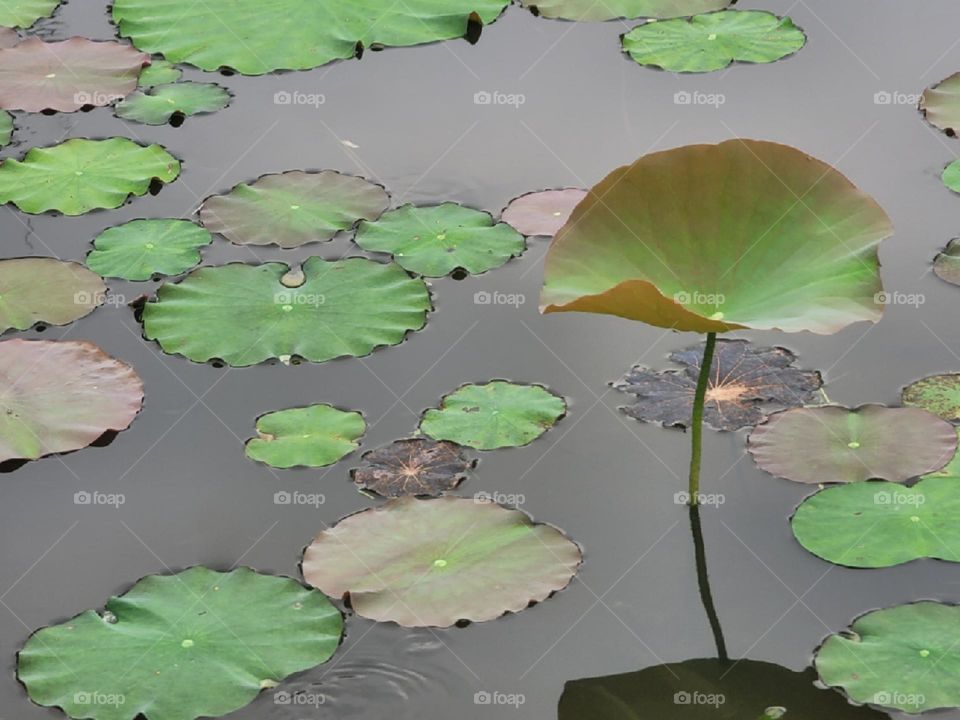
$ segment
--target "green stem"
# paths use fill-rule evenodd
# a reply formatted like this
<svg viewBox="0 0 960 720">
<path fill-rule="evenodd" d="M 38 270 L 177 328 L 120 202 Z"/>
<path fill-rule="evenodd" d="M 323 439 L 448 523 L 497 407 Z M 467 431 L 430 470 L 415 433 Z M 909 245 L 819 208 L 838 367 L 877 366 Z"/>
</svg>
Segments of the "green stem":
<svg viewBox="0 0 960 720">
<path fill-rule="evenodd" d="M 714 639 L 718 657 L 723 662 L 727 662 L 729 658 L 719 618 L 714 602 L 709 582 L 706 553 L 700 516 L 700 507 L 692 504 L 689 509 L 691 527 L 694 545 L 696 567 L 700 596 Z"/>
<path fill-rule="evenodd" d="M 716 332 L 708 332 L 695 395 L 691 425 L 691 435 L 692 447 L 689 478 L 689 505 L 697 505 L 699 496 L 702 440 L 702 427 L 703 413 L 708 383 L 713 361 L 716 339 Z"/>
</svg>

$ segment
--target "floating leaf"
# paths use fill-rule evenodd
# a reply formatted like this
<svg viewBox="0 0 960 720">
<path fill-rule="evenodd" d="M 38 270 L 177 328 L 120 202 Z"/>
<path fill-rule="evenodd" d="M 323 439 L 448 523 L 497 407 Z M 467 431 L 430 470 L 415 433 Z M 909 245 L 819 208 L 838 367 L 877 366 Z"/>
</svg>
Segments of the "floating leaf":
<svg viewBox="0 0 960 720">
<path fill-rule="evenodd" d="M 95 41 L 79 37 L 61 41 L 46 42 L 37 38 L 29 38 L 12 47 L 0 49 L 0 108 L 33 112 L 48 110 L 72 112 L 88 105 L 101 106 L 110 104 L 134 90 L 141 68 L 150 62 L 149 57 L 125 44 L 113 41 Z"/>
<path fill-rule="evenodd" d="M 143 398 L 143 384 L 132 367 L 110 357 L 92 343 L 72 341 L 31 341 L 15 339 L 0 342 L 0 462 L 16 459 L 30 460 L 56 453 L 68 452 L 86 447 L 108 431 L 121 431 L 127 428 L 140 410 Z"/>
<path fill-rule="evenodd" d="M 10 143 L 14 129 L 14 117 L 8 112 L 0 110 L 0 147 L 4 147 Z"/>
<path fill-rule="evenodd" d="M 575 188 L 528 193 L 513 199 L 501 213 L 501 221 L 509 225 L 525 236 L 539 236 L 552 237 L 568 220 L 575 206 L 586 197 L 588 191 Z"/>
<path fill-rule="evenodd" d="M 342 633 L 342 616 L 326 597 L 289 578 L 261 574 L 244 567 L 221 573 L 204 567 L 193 567 L 171 576 L 145 576 L 123 595 L 110 598 L 102 615 L 91 609 L 64 623 L 44 628 L 31 636 L 18 656 L 18 676 L 35 703 L 59 707 L 70 717 L 100 720 L 185 720 L 223 715 L 249 704 L 263 689 L 274 687 L 288 675 L 325 663 L 337 649 Z"/>
<path fill-rule="evenodd" d="M 903 389 L 901 399 L 903 406 L 918 407 L 933 413 L 946 420 L 953 422 L 960 422 L 960 374 L 944 374 L 930 376 L 912 383 Z"/>
<path fill-rule="evenodd" d="M 711 369 L 704 410 L 704 422 L 719 430 L 733 431 L 761 423 L 770 412 L 803 405 L 812 401 L 822 384 L 820 373 L 791 367 L 797 358 L 790 351 L 780 347 L 755 349 L 745 340 L 719 340 L 717 344 Z M 668 427 L 688 427 L 691 421 L 694 397 L 703 355 L 702 344 L 672 353 L 669 359 L 685 367 L 682 371 L 668 371 L 657 373 L 637 365 L 613 387 L 637 396 L 637 402 L 622 409 L 626 414 L 639 420 L 659 422 Z"/>
<path fill-rule="evenodd" d="M 60 4 L 60 0 L 5 0 L 0 6 L 0 26 L 15 28 L 13 27 L 28 28 L 41 18 L 50 16 Z"/>
<path fill-rule="evenodd" d="M 311 242 L 331 240 L 338 231 L 350 229 L 361 219 L 377 219 L 389 205 L 389 197 L 384 188 L 364 179 L 329 170 L 319 172 L 289 171 L 281 174 L 265 175 L 251 184 L 239 184 L 225 195 L 212 196 L 205 201 L 200 210 L 200 218 L 203 225 L 213 232 L 221 234 L 235 244 L 265 245 L 276 244 L 284 248 L 292 248 Z"/>
<path fill-rule="evenodd" d="M 853 701 L 918 713 L 936 709 L 960 706 L 960 678 L 955 669 L 960 660 L 960 607 L 929 601 L 922 601 L 869 612 L 856 619 L 848 631 L 829 637 L 815 654 L 815 666 L 823 683 L 830 687 L 841 688 Z"/>
<path fill-rule="evenodd" d="M 766 423 L 755 428 L 748 439 L 748 449 L 760 467 L 771 474 L 797 482 L 812 483 L 845 483 L 873 479 L 882 479 L 897 482 L 938 470 L 948 463 L 957 449 L 958 438 L 953 426 L 928 412 L 917 408 L 889 408 L 868 403 L 853 410 L 835 405 L 788 410 L 771 416 Z"/>
<path fill-rule="evenodd" d="M 333 262 L 312 256 L 302 264 L 303 282 L 296 287 L 288 287 L 290 268 L 284 263 L 268 263 L 254 266 L 236 263 L 215 267 L 200 267 L 181 281 L 160 286 L 156 300 L 146 303 L 142 314 L 146 339 L 156 340 L 166 353 L 179 354 L 200 363 L 216 358 L 232 366 L 248 366 L 273 358 L 296 356 L 316 363 L 344 356 L 364 356 L 380 346 L 400 344 L 407 332 L 423 328 L 430 307 L 429 291 L 422 280 L 412 278 L 396 264 L 382 264 L 358 257 Z"/>
<path fill-rule="evenodd" d="M 530 443 L 554 425 L 566 412 L 566 401 L 544 388 L 536 385 L 523 385 L 500 381 L 493 381 L 482 385 L 466 385 L 443 398 L 439 409 L 430 409 L 424 413 L 420 426 L 422 432 L 433 439 L 451 441 L 461 445 L 483 450 L 522 446 Z"/>
<path fill-rule="evenodd" d="M 433 499 L 400 498 L 344 518 L 333 527 L 319 534 L 305 552 L 301 568 L 307 583 L 334 597 L 349 595 L 351 606 L 358 615 L 378 621 L 392 621 L 406 627 L 448 627 L 463 619 L 476 622 L 492 620 L 508 612 L 518 612 L 567 586 L 583 560 L 578 546 L 552 526 L 534 523 L 526 513 L 471 499 L 447 496 Z"/>
<path fill-rule="evenodd" d="M 461 268 L 469 273 L 476 274 L 501 266 L 511 258 L 522 254 L 525 248 L 524 238 L 505 223 L 495 223 L 489 214 L 448 202 L 438 206 L 420 207 L 409 204 L 386 213 L 376 222 L 361 222 L 354 241 L 366 251 L 391 253 L 397 263 L 406 269 L 428 277 L 441 277 Z"/>
<path fill-rule="evenodd" d="M 960 285 L 960 237 L 950 241 L 944 250 L 935 257 L 933 265 L 934 273 L 943 280 L 956 285 Z"/>
<path fill-rule="evenodd" d="M 893 232 L 890 220 L 880 207 L 833 168 L 793 148 L 768 142 L 735 139 L 716 145 L 694 145 L 646 155 L 631 165 L 615 170 L 590 191 L 555 238 L 548 253 L 541 303 L 544 312 L 575 311 L 606 313 L 682 331 L 719 332 L 741 328 L 832 333 L 858 320 L 878 321 L 884 306 L 875 300 L 881 290 L 876 245 Z"/>
<path fill-rule="evenodd" d="M 22 162 L 8 157 L 0 166 L 0 203 L 13 203 L 23 212 L 36 214 L 55 209 L 66 215 L 79 215 L 95 209 L 111 209 L 119 207 L 131 196 L 143 196 L 154 182 L 170 183 L 179 176 L 180 163 L 159 145 L 143 146 L 125 138 L 115 137 L 103 140 L 73 139 L 51 147 L 29 149 Z"/>
<path fill-rule="evenodd" d="M 960 71 L 937 84 L 925 90 L 920 99 L 919 108 L 927 120 L 934 126 L 942 130 L 951 136 L 955 136 L 960 126 Z"/>
<path fill-rule="evenodd" d="M 396 497 L 408 495 L 435 496 L 457 487 L 466 477 L 467 472 L 476 465 L 476 461 L 468 459 L 459 446 L 449 442 L 437 442 L 421 438 L 397 440 L 390 445 L 367 452 L 362 457 L 363 464 L 352 471 L 353 480 L 362 489 L 370 490 L 384 497 Z"/>
<path fill-rule="evenodd" d="M 564 19 L 578 21 L 603 21 L 621 18 L 664 18 L 683 17 L 723 9 L 735 0 L 521 0 L 521 4 L 535 12 L 538 16 L 550 19 Z"/>
<path fill-rule="evenodd" d="M 10 329 L 25 330 L 40 322 L 58 326 L 68 324 L 88 314 L 104 302 L 107 289 L 101 277 L 79 264 L 46 257 L 27 257 L 0 260 L 0 333 Z"/>
<path fill-rule="evenodd" d="M 946 187 L 954 192 L 960 193 L 960 160 L 955 160 L 946 166 L 941 176 L 942 181 Z"/>
<path fill-rule="evenodd" d="M 250 459 L 261 462 L 276 468 L 309 467 L 323 467 L 333 464 L 360 446 L 358 441 L 367 428 L 361 412 L 344 411 L 327 404 L 317 404 L 310 406 L 271 412 L 259 417 L 256 424 L 258 436 L 246 442 L 245 453 Z"/>
<path fill-rule="evenodd" d="M 140 219 L 107 229 L 93 240 L 94 249 L 87 255 L 86 262 L 89 267 L 104 276 L 121 278 L 133 281 L 149 280 L 154 275 L 178 275 L 197 265 L 201 259 L 200 248 L 210 244 L 212 238 L 209 232 L 189 221 L 176 219 Z"/>
<path fill-rule="evenodd" d="M 149 88 L 175 82 L 180 79 L 182 75 L 182 71 L 171 63 L 163 59 L 154 58 L 149 66 L 143 68 L 140 73 L 138 81 L 138 86 L 142 88 Z"/>
<path fill-rule="evenodd" d="M 115 113 L 120 118 L 151 125 L 161 125 L 169 122 L 174 115 L 189 116 L 205 113 L 211 113 L 224 108 L 229 104 L 231 96 L 228 90 L 216 84 L 184 81 L 175 83 L 157 85 L 145 91 L 134 92 L 115 106 Z"/>
</svg>

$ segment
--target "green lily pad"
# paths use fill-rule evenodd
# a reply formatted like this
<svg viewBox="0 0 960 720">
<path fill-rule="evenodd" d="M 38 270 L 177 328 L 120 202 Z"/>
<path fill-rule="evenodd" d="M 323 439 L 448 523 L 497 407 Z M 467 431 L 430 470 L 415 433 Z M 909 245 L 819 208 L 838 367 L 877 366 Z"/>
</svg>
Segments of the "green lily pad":
<svg viewBox="0 0 960 720">
<path fill-rule="evenodd" d="M 944 250 L 935 257 L 933 265 L 934 273 L 943 280 L 952 284 L 960 285 L 960 238 L 950 240 Z"/>
<path fill-rule="evenodd" d="M 231 92 L 217 84 L 186 81 L 157 85 L 145 90 L 134 92 L 115 106 L 115 114 L 123 119 L 151 125 L 161 125 L 170 121 L 174 115 L 185 116 L 214 112 L 227 107 L 231 98 Z"/>
<path fill-rule="evenodd" d="M 502 265 L 525 250 L 525 239 L 506 223 L 495 223 L 489 214 L 448 202 L 438 206 L 420 207 L 409 204 L 386 213 L 376 222 L 361 222 L 354 241 L 366 251 L 391 253 L 396 262 L 406 269 L 428 277 L 441 277 L 461 268 L 472 274 L 478 274 Z"/>
<path fill-rule="evenodd" d="M 538 16 L 550 19 L 562 19 L 578 21 L 603 21 L 621 18 L 665 18 L 684 17 L 726 8 L 734 0 L 521 0 L 521 4 L 535 12 Z"/>
<path fill-rule="evenodd" d="M 830 687 L 842 689 L 853 701 L 898 709 L 911 714 L 960 706 L 960 677 L 955 670 L 960 658 L 960 607 L 929 601 L 922 601 L 869 612 L 856 619 L 848 631 L 830 636 L 818 650 L 815 657 L 815 667 L 823 683 Z"/>
<path fill-rule="evenodd" d="M 251 184 L 239 184 L 226 194 L 213 196 L 205 200 L 200 210 L 200 221 L 211 231 L 221 234 L 235 244 L 258 245 L 276 244 L 283 248 L 292 248 L 311 242 L 331 240 L 338 232 L 351 229 L 360 219 L 377 219 L 389 205 L 389 196 L 384 188 L 364 179 L 329 170 L 319 172 L 292 171 L 263 176 Z"/>
<path fill-rule="evenodd" d="M 396 264 L 383 264 L 361 258 L 350 258 L 334 262 L 311 256 L 297 273 L 281 262 L 252 265 L 237 263 L 214 267 L 200 267 L 181 281 L 160 286 L 155 301 L 146 303 L 143 310 L 144 337 L 157 341 L 166 353 L 179 354 L 197 362 L 219 359 L 232 366 L 247 366 L 275 358 L 288 359 L 293 356 L 318 363 L 338 357 L 367 355 L 379 346 L 400 344 L 408 332 L 421 329 L 431 308 L 429 293 L 424 281 L 412 278 Z"/>
<path fill-rule="evenodd" d="M 898 482 L 939 470 L 953 458 L 958 442 L 957 434 L 953 426 L 929 412 L 918 408 L 892 408 L 869 404 L 852 409 L 833 405 L 792 409 L 772 415 L 766 423 L 755 428 L 748 438 L 748 450 L 762 469 L 776 476 L 803 483 L 847 483 L 873 479 L 881 479 Z"/>
<path fill-rule="evenodd" d="M 501 221 L 509 225 L 525 236 L 535 236 L 552 237 L 568 220 L 573 210 L 586 196 L 587 191 L 579 188 L 565 188 L 557 190 L 548 190 L 526 194 L 513 199 L 501 213 Z"/>
<path fill-rule="evenodd" d="M 179 177 L 180 163 L 159 145 L 143 146 L 125 138 L 116 137 L 103 140 L 73 139 L 51 147 L 29 149 L 22 162 L 8 157 L 0 166 L 0 203 L 13 203 L 23 212 L 37 214 L 50 210 L 57 210 L 68 216 L 79 215 L 95 209 L 111 209 L 119 207 L 131 196 L 143 196 L 154 181 L 169 183 Z"/>
<path fill-rule="evenodd" d="M 960 422 L 960 374 L 944 374 L 930 376 L 917 381 L 905 387 L 902 392 L 901 401 L 904 406 L 918 407 L 933 413 L 946 420 L 953 422 Z"/>
<path fill-rule="evenodd" d="M 0 26 L 15 28 L 28 28 L 41 18 L 50 16 L 59 5 L 61 0 L 5 0 L 0 7 Z"/>
<path fill-rule="evenodd" d="M 177 67 L 171 63 L 161 58 L 153 58 L 150 65 L 143 68 L 140 73 L 138 81 L 138 86 L 142 88 L 149 88 L 176 82 L 182 77 L 182 71 Z"/>
<path fill-rule="evenodd" d="M 276 468 L 309 467 L 324 467 L 335 463 L 359 447 L 359 439 L 366 431 L 366 424 L 361 413 L 353 411 L 344 411 L 327 404 L 317 404 L 310 406 L 271 412 L 259 417 L 256 424 L 258 436 L 246 442 L 245 453 L 250 459 L 261 462 Z"/>
<path fill-rule="evenodd" d="M 736 139 L 713 145 L 693 145 L 650 154 L 611 173 L 589 192 L 554 239 L 547 255 L 541 305 L 544 312 L 577 311 L 610 314 L 680 331 L 719 332 L 742 328 L 833 333 L 855 321 L 878 321 L 884 306 L 876 300 L 881 287 L 876 245 L 892 233 L 892 223 L 880 207 L 833 168 L 793 148 L 769 142 Z"/>
<path fill-rule="evenodd" d="M 382 46 L 406 46 L 464 37 L 471 19 L 487 24 L 496 20 L 510 0 L 407 0 L 400 6 L 392 0 L 353 0 L 349 2 L 303 2 L 299 0 L 274 0 L 266 5 L 260 0 L 233 0 L 227 13 L 219 5 L 197 4 L 192 0 L 116 0 L 111 10 L 122 37 L 128 37 L 138 49 L 161 54 L 174 63 L 188 63 L 211 72 L 225 66 L 246 75 L 260 75 L 276 70 L 306 70 L 340 59 L 353 58 L 366 48 Z"/>
<path fill-rule="evenodd" d="M 306 582 L 333 597 L 349 596 L 351 606 L 358 615 L 379 621 L 391 621 L 406 627 L 448 627 L 462 620 L 477 622 L 495 619 L 506 613 L 520 611 L 567 586 L 583 561 L 579 547 L 554 527 L 535 523 L 525 513 L 469 498 L 446 496 L 432 499 L 408 497 L 389 500 L 382 506 L 350 515 L 318 535 L 305 551 L 301 567 Z"/>
<path fill-rule="evenodd" d="M 460 446 L 449 442 L 437 442 L 423 438 L 411 438 L 396 441 L 387 446 L 363 453 L 361 466 L 351 471 L 352 478 L 360 489 L 368 490 L 384 497 L 397 497 L 409 495 L 424 496 L 436 496 L 455 488 L 466 478 L 467 472 L 476 465 L 476 460 L 468 459 Z"/>
<path fill-rule="evenodd" d="M 954 192 L 960 193 L 960 160 L 955 160 L 946 166 L 941 176 L 942 181 L 947 188 Z"/>
<path fill-rule="evenodd" d="M 919 108 L 928 122 L 951 136 L 955 136 L 960 128 L 960 71 L 924 91 L 919 102 Z"/>
<path fill-rule="evenodd" d="M 14 118 L 9 112 L 0 110 L 0 148 L 8 145 L 11 141 L 14 130 Z"/>
<path fill-rule="evenodd" d="M 622 42 L 624 50 L 639 64 L 659 67 L 672 72 L 708 72 L 720 70 L 734 62 L 771 63 L 798 51 L 805 45 L 806 35 L 787 17 L 781 18 L 769 12 L 723 10 L 718 12 L 697 15 L 688 19 L 675 19 L 643 24 L 623 36 Z"/>
<path fill-rule="evenodd" d="M 89 267 L 105 277 L 116 277 L 134 281 L 148 280 L 155 275 L 178 275 L 197 265 L 201 259 L 200 249 L 211 243 L 212 237 L 210 233 L 190 221 L 175 219 L 140 219 L 109 228 L 93 240 L 94 250 L 87 254 L 86 262 Z"/>
<path fill-rule="evenodd" d="M 40 322 L 52 325 L 65 325 L 85 316 L 104 303 L 107 290 L 101 277 L 80 264 L 46 257 L 27 257 L 0 260 L 0 333 L 10 329 L 25 330 Z"/>
<path fill-rule="evenodd" d="M 289 675 L 326 662 L 338 648 L 342 632 L 342 616 L 326 597 L 289 578 L 261 574 L 244 567 L 221 573 L 204 567 L 193 567 L 171 576 L 145 576 L 123 595 L 110 598 L 102 614 L 90 609 L 63 624 L 46 627 L 33 634 L 18 655 L 18 676 L 34 703 L 61 708 L 69 717 L 99 720 L 184 720 L 220 716 L 247 705 L 264 689 L 272 688 Z"/>
</svg>

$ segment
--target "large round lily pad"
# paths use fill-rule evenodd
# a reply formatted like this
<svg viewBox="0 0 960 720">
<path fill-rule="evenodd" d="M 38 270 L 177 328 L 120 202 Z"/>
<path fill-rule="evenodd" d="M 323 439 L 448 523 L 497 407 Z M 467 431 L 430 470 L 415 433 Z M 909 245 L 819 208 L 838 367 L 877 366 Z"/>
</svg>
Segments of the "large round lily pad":
<svg viewBox="0 0 960 720">
<path fill-rule="evenodd" d="M 259 417 L 256 424 L 258 436 L 248 441 L 244 447 L 247 457 L 277 468 L 306 467 L 323 467 L 333 464 L 360 446 L 358 441 L 367 428 L 361 412 L 340 410 L 328 404 L 318 404 L 305 407 L 282 410 L 268 413 Z"/>
<path fill-rule="evenodd" d="M 155 301 L 146 303 L 142 313 L 146 339 L 156 340 L 166 353 L 179 354 L 200 363 L 216 358 L 232 366 L 249 366 L 269 359 L 295 356 L 318 363 L 338 357 L 367 355 L 379 346 L 400 344 L 408 332 L 422 328 L 431 307 L 428 289 L 422 280 L 411 278 L 401 267 L 353 257 L 333 263 L 314 256 L 304 261 L 301 278 L 282 262 L 251 265 L 236 263 L 214 267 L 200 267 L 181 281 L 160 286 Z M 297 275 L 298 286 L 290 286 L 290 275 Z"/>
<path fill-rule="evenodd" d="M 722 9 L 730 5 L 733 0 L 521 0 L 521 4 L 535 12 L 538 16 L 550 19 L 564 19 L 578 21 L 602 21 L 620 18 L 666 18 L 683 17 Z"/>
<path fill-rule="evenodd" d="M 460 268 L 475 275 L 500 266 L 513 257 L 521 255 L 525 248 L 524 238 L 506 223 L 495 223 L 489 214 L 448 202 L 437 206 L 419 207 L 409 204 L 386 213 L 376 222 L 361 222 L 354 241 L 366 251 L 391 253 L 398 264 L 410 271 L 429 277 L 442 277 Z"/>
<path fill-rule="evenodd" d="M 401 498 L 387 501 L 383 506 L 349 516 L 319 535 L 305 551 L 302 566 L 305 581 L 333 597 L 348 596 L 356 614 L 378 621 L 392 621 L 407 627 L 448 627 L 460 620 L 489 621 L 509 612 L 518 612 L 567 586 L 583 560 L 578 546 L 554 527 L 534 523 L 526 513 L 471 499 L 447 496 L 433 499 Z"/>
<path fill-rule="evenodd" d="M 250 184 L 238 184 L 228 194 L 209 197 L 200 208 L 200 219 L 204 226 L 237 244 L 261 245 L 276 244 L 284 248 L 292 248 L 311 242 L 331 240 L 338 231 L 350 229 L 361 219 L 377 219 L 389 205 L 389 197 L 384 188 L 364 179 L 329 170 L 319 172 L 292 171 L 264 176 Z"/>
<path fill-rule="evenodd" d="M 136 281 L 148 280 L 154 275 L 178 275 L 197 265 L 201 259 L 200 248 L 210 244 L 212 238 L 210 233 L 190 221 L 175 219 L 140 219 L 109 228 L 95 238 L 93 242 L 94 248 L 87 256 L 86 261 L 89 267 L 104 276 Z"/>
<path fill-rule="evenodd" d="M 933 269 L 935 274 L 943 280 L 952 284 L 960 285 L 960 238 L 956 238 L 951 240 L 942 252 L 941 252 L 934 258 Z"/>
<path fill-rule="evenodd" d="M 944 131 L 949 135 L 955 136 L 960 128 L 960 72 L 954 74 L 937 84 L 925 90 L 921 97 L 919 105 L 920 110 L 931 124 Z"/>
<path fill-rule="evenodd" d="M 211 113 L 224 108 L 230 103 L 231 95 L 227 89 L 217 84 L 185 81 L 158 85 L 131 94 L 115 106 L 115 114 L 123 119 L 151 125 L 161 125 L 169 122 L 176 115 L 183 117 L 206 113 Z"/>
<path fill-rule="evenodd" d="M 902 392 L 901 401 L 904 406 L 918 407 L 933 413 L 946 420 L 953 422 L 960 422 L 960 374 L 942 374 L 923 378 L 905 387 Z"/>
<path fill-rule="evenodd" d="M 588 191 L 577 188 L 566 188 L 558 190 L 551 190 L 529 193 L 513 199 L 501 213 L 501 221 L 509 225 L 525 236 L 539 236 L 552 237 L 568 220 L 574 208 L 586 195 Z"/>
<path fill-rule="evenodd" d="M 854 702 L 867 703 L 912 713 L 960 706 L 960 676 L 955 669 L 960 662 L 960 607 L 929 601 L 922 601 L 869 612 L 855 620 L 848 631 L 830 636 L 816 652 L 815 665 L 822 682 L 829 686 L 842 689 Z"/>
<path fill-rule="evenodd" d="M 79 215 L 95 209 L 111 209 L 119 207 L 131 196 L 143 196 L 154 182 L 169 183 L 179 177 L 180 163 L 159 145 L 142 146 L 126 138 L 115 137 L 103 140 L 73 139 L 51 147 L 29 149 L 22 162 L 8 157 L 0 166 L 0 203 L 13 203 L 23 212 L 36 214 L 55 209 L 66 215 Z"/>
<path fill-rule="evenodd" d="M 493 381 L 482 385 L 466 385 L 443 398 L 439 409 L 428 409 L 422 417 L 420 428 L 425 435 L 437 440 L 446 440 L 481 450 L 523 446 L 533 441 L 556 423 L 567 412 L 564 399 L 539 386 L 516 384 L 503 381 Z"/>
<path fill-rule="evenodd" d="M 5 0 L 0 6 L 0 26 L 12 28 L 16 27 L 27 28 L 33 25 L 38 19 L 50 16 L 59 5 L 61 0 Z"/>
<path fill-rule="evenodd" d="M 737 139 L 714 145 L 694 145 L 646 155 L 631 165 L 617 169 L 592 189 L 554 239 L 547 256 L 541 303 L 544 312 L 575 311 L 606 313 L 682 331 L 709 332 L 745 328 L 830 333 L 859 320 L 878 321 L 884 306 L 875 299 L 881 290 L 876 245 L 893 232 L 890 220 L 880 207 L 833 168 L 795 149 L 774 143 Z"/>
<path fill-rule="evenodd" d="M 135 371 L 129 366 L 107 355 L 93 343 L 73 341 L 31 341 L 15 339 L 0 342 L 0 462 L 10 460 L 30 460 L 56 453 L 68 452 L 86 447 L 108 431 L 121 431 L 127 428 L 140 410 L 143 399 L 143 385 Z"/>
<path fill-rule="evenodd" d="M 249 704 L 263 689 L 273 688 L 288 675 L 325 663 L 338 648 L 342 632 L 342 616 L 326 597 L 289 578 L 261 574 L 244 567 L 221 573 L 204 567 L 193 567 L 173 575 L 144 577 L 123 595 L 110 598 L 102 614 L 91 609 L 62 624 L 44 628 L 32 635 L 18 655 L 18 675 L 34 703 L 61 708 L 69 717 L 102 720 L 192 720 L 199 717 L 218 717 Z"/>
<path fill-rule="evenodd" d="M 396 441 L 386 446 L 364 453 L 361 466 L 351 471 L 352 478 L 359 488 L 371 491 L 383 497 L 398 497 L 407 495 L 434 496 L 455 488 L 464 480 L 468 471 L 476 465 L 476 461 L 467 458 L 460 446 L 450 442 L 438 442 L 422 438 L 411 438 Z"/>
<path fill-rule="evenodd" d="M 869 403 L 853 410 L 835 405 L 792 409 L 771 416 L 766 423 L 755 428 L 748 439 L 748 450 L 762 469 L 776 476 L 803 483 L 845 483 L 873 479 L 882 479 L 897 482 L 938 470 L 952 460 L 959 440 L 953 426 L 929 412 L 918 408 L 890 408 Z"/>
<path fill-rule="evenodd" d="M 87 315 L 104 302 L 107 289 L 101 277 L 78 263 L 43 257 L 26 257 L 0 261 L 0 333 L 12 329 L 25 330 L 40 322 L 55 325 L 65 325 Z"/>
<path fill-rule="evenodd" d="M 401 5 L 392 0 L 353 0 L 346 2 L 287 0 L 232 0 L 228 11 L 218 4 L 196 3 L 192 0 L 115 0 L 111 13 L 121 36 L 130 38 L 140 50 L 161 54 L 174 63 L 188 63 L 210 71 L 226 66 L 246 75 L 260 75 L 276 70 L 307 70 L 335 60 L 352 58 L 370 46 L 406 46 L 462 37 L 466 35 L 470 19 L 488 24 L 496 19 L 510 0 L 405 0 Z"/>
</svg>

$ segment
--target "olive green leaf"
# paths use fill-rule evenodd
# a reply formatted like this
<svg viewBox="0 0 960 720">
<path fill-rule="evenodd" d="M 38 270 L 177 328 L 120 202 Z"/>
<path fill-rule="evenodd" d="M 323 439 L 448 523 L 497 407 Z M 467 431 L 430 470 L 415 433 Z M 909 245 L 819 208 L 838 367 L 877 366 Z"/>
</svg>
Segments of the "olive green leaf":
<svg viewBox="0 0 960 720">
<path fill-rule="evenodd" d="M 901 401 L 904 406 L 918 407 L 933 413 L 946 420 L 953 422 L 960 422 L 960 374 L 942 374 L 923 378 L 905 387 L 902 392 Z"/>
<path fill-rule="evenodd" d="M 366 424 L 361 413 L 341 410 L 326 404 L 270 412 L 259 417 L 256 424 L 258 436 L 246 442 L 245 453 L 251 459 L 278 468 L 307 467 L 323 467 L 333 464 L 360 446 L 358 440 L 365 432 Z"/>
<path fill-rule="evenodd" d="M 54 325 L 65 325 L 85 316 L 104 303 L 107 289 L 100 276 L 80 264 L 46 257 L 26 257 L 0 260 L 0 333 L 10 329 L 25 330 L 40 322 Z"/>
<path fill-rule="evenodd" d="M 211 113 L 226 107 L 230 103 L 231 96 L 228 90 L 216 84 L 184 81 L 180 82 L 156 85 L 148 89 L 134 92 L 115 106 L 115 114 L 123 119 L 151 125 L 161 125 L 169 122 L 174 115 L 189 116 L 205 113 Z"/>
<path fill-rule="evenodd" d="M 934 258 L 933 269 L 935 274 L 943 280 L 952 284 L 960 285 L 960 238 L 956 238 L 951 240 L 944 249 Z"/>
<path fill-rule="evenodd" d="M 919 108 L 929 123 L 951 136 L 955 136 L 960 124 L 960 73 L 955 73 L 939 83 L 925 90 L 920 99 Z"/>
<path fill-rule="evenodd" d="M 200 248 L 210 244 L 212 237 L 210 233 L 190 221 L 175 219 L 140 219 L 107 229 L 93 240 L 94 249 L 87 255 L 86 262 L 89 267 L 105 277 L 116 277 L 134 281 L 150 280 L 153 275 L 178 275 L 197 265 L 201 259 Z"/>
</svg>

